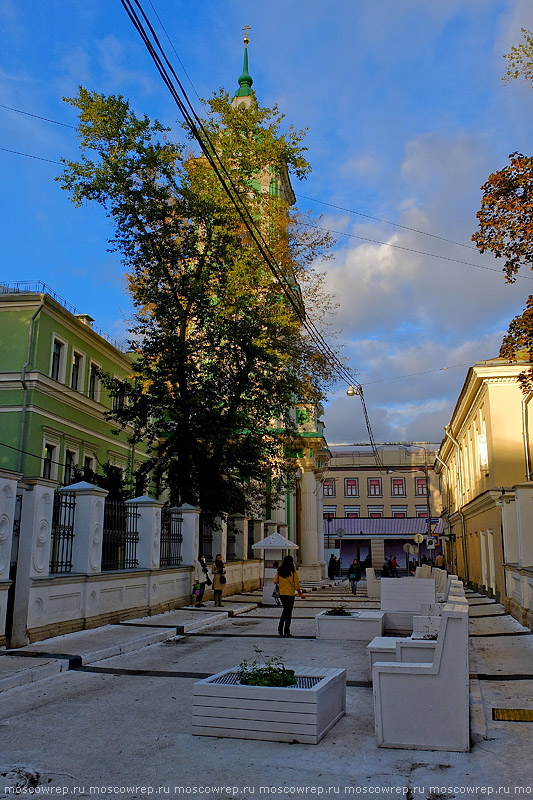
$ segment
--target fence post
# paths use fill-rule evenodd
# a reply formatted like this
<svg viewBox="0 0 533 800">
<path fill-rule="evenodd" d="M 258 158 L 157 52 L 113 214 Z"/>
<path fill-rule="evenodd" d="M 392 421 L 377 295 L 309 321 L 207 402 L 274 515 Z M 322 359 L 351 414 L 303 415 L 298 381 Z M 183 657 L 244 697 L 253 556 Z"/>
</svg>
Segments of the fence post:
<svg viewBox="0 0 533 800">
<path fill-rule="evenodd" d="M 230 520 L 230 526 L 237 530 L 235 544 L 235 556 L 236 560 L 247 560 L 248 554 L 249 519 L 242 515 L 233 515 Z"/>
<path fill-rule="evenodd" d="M 136 498 L 125 501 L 126 505 L 137 506 L 138 515 L 137 524 L 137 531 L 139 535 L 139 541 L 137 547 L 138 568 L 158 569 L 160 565 L 161 511 L 163 503 L 148 496 L 141 496 Z"/>
<path fill-rule="evenodd" d="M 20 473 L 16 473 L 0 469 L 0 646 L 5 645 L 6 619 L 7 606 L 10 583 L 10 569 L 16 498 L 18 480 L 22 477 Z"/>
<path fill-rule="evenodd" d="M 200 509 L 184 503 L 179 509 L 182 515 L 182 534 L 183 538 L 182 545 L 182 561 L 183 565 L 194 565 L 198 559 Z"/>
<path fill-rule="evenodd" d="M 222 559 L 225 563 L 227 559 L 227 532 L 228 526 L 226 518 L 217 517 L 215 521 L 219 527 L 215 530 L 213 530 L 213 539 L 212 552 L 213 562 L 217 554 L 221 554 Z"/>
<path fill-rule="evenodd" d="M 74 535 L 72 553 L 72 572 L 88 575 L 93 575 L 101 572 L 104 510 L 105 501 L 108 491 L 84 481 L 63 488 L 67 491 L 74 493 L 76 498 L 74 525 Z"/>
<path fill-rule="evenodd" d="M 45 578 L 49 576 L 49 568 L 54 492 L 57 482 L 41 478 L 24 480 L 21 485 L 25 490 L 22 503 L 16 583 L 14 597 L 13 622 L 10 643 L 10 647 L 19 647 L 28 644 L 27 630 L 31 581 L 35 578 Z M 36 611 L 45 611 L 43 607 Z"/>
</svg>

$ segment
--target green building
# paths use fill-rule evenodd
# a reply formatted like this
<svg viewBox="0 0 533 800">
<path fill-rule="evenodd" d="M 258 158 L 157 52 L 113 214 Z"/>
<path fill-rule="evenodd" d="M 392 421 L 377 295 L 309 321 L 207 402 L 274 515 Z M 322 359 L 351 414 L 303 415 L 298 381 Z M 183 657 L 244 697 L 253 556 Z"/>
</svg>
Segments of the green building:
<svg viewBox="0 0 533 800">
<path fill-rule="evenodd" d="M 145 457 L 142 447 L 133 448 L 128 441 L 128 433 L 104 416 L 116 401 L 100 383 L 100 369 L 118 378 L 125 378 L 131 370 L 131 355 L 94 325 L 90 315 L 80 313 L 42 282 L 0 285 L 0 468 L 22 473 L 24 477 L 43 477 L 67 486 L 73 480 L 75 466 L 88 476 L 106 463 L 119 468 L 129 486 L 134 489 L 135 473 Z"/>
</svg>

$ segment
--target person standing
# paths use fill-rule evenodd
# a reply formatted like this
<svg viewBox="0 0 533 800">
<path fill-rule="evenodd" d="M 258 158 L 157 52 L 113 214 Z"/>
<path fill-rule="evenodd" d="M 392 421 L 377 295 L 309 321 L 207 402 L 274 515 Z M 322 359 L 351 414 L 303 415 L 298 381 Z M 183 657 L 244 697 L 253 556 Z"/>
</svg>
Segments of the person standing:
<svg viewBox="0 0 533 800">
<path fill-rule="evenodd" d="M 435 567 L 442 569 L 445 569 L 445 560 L 443 555 L 441 551 L 437 556 L 435 560 Z"/>
<path fill-rule="evenodd" d="M 195 565 L 194 585 L 199 587 L 198 588 L 196 596 L 196 607 L 203 607 L 204 605 L 202 601 L 206 585 L 211 585 L 211 580 L 208 573 L 208 566 L 204 555 L 202 553 L 199 557 Z"/>
<path fill-rule="evenodd" d="M 393 557 L 392 562 L 392 576 L 397 578 L 398 576 L 399 578 L 398 571 L 398 563 L 396 557 Z"/>
<path fill-rule="evenodd" d="M 222 559 L 221 554 L 217 554 L 216 557 L 215 562 L 212 568 L 213 579 L 214 601 L 215 607 L 222 607 L 222 599 L 223 587 L 226 583 L 225 570 L 225 565 Z"/>
<path fill-rule="evenodd" d="M 361 568 L 357 559 L 358 558 L 354 558 L 348 570 L 348 579 L 350 583 L 352 593 L 356 596 L 357 590 L 357 584 L 361 578 Z"/>
<path fill-rule="evenodd" d="M 329 560 L 328 565 L 328 577 L 331 581 L 335 579 L 336 571 L 336 558 L 334 554 L 332 553 Z"/>
<path fill-rule="evenodd" d="M 273 580 L 274 584 L 278 586 L 280 599 L 283 609 L 279 622 L 278 629 L 278 636 L 291 637 L 290 629 L 296 592 L 300 598 L 305 599 L 305 596 L 300 588 L 298 574 L 295 568 L 292 556 L 287 555 L 278 569 Z"/>
</svg>

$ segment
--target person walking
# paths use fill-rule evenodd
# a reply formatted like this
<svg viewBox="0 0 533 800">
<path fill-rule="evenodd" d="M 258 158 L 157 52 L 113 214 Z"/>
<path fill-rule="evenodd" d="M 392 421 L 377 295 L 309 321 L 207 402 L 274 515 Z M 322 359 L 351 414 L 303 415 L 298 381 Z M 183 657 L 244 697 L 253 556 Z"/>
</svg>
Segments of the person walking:
<svg viewBox="0 0 533 800">
<path fill-rule="evenodd" d="M 361 579 L 361 568 L 357 559 L 358 558 L 354 558 L 348 570 L 348 579 L 350 583 L 352 593 L 356 596 L 357 590 L 357 584 Z"/>
<path fill-rule="evenodd" d="M 335 579 L 336 571 L 336 558 L 334 554 L 331 554 L 330 559 L 328 563 L 328 577 L 331 581 Z"/>
<path fill-rule="evenodd" d="M 287 555 L 278 569 L 273 579 L 274 584 L 278 586 L 280 599 L 283 609 L 278 626 L 278 635 L 284 637 L 291 637 L 290 629 L 292 618 L 292 614 L 296 592 L 302 600 L 306 598 L 300 588 L 298 574 L 295 568 L 292 556 Z"/>
<path fill-rule="evenodd" d="M 445 569 L 445 560 L 443 555 L 441 551 L 437 556 L 435 560 L 435 567 L 442 569 Z"/>
<path fill-rule="evenodd" d="M 202 553 L 199 557 L 195 565 L 194 587 L 196 601 L 195 603 L 196 607 L 203 607 L 204 605 L 202 601 L 206 585 L 211 585 L 211 580 L 209 574 L 207 562 L 205 557 Z"/>
<path fill-rule="evenodd" d="M 397 578 L 398 576 L 399 578 L 398 571 L 398 563 L 396 557 L 393 557 L 392 562 L 392 576 Z"/>
<path fill-rule="evenodd" d="M 225 565 L 222 559 L 221 554 L 217 554 L 216 557 L 215 562 L 212 568 L 213 579 L 214 601 L 215 607 L 223 607 L 222 601 L 223 587 L 226 583 L 225 570 Z"/>
</svg>

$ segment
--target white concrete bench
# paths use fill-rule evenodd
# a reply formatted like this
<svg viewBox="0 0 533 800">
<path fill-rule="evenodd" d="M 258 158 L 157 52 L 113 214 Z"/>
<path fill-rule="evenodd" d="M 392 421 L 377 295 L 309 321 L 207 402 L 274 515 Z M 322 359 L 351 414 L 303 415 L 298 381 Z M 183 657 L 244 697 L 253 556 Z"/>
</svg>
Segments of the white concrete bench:
<svg viewBox="0 0 533 800">
<path fill-rule="evenodd" d="M 428 641 L 409 639 L 398 640 L 394 643 L 396 662 L 375 661 L 372 671 L 376 733 L 379 747 L 433 750 L 469 751 L 469 680 L 468 657 L 468 609 L 464 603 L 449 602 L 443 609 L 437 640 Z M 379 652 L 380 640 L 375 641 L 375 653 Z"/>
<path fill-rule="evenodd" d="M 419 579 L 411 578 L 388 578 L 381 581 L 381 610 L 385 612 L 385 630 L 403 633 L 411 633 L 413 629 L 413 615 L 420 612 L 422 604 L 435 603 L 436 598 L 435 591 L 435 583 L 433 579 Z"/>
<path fill-rule="evenodd" d="M 376 577 L 374 568 L 367 568 L 366 571 L 367 595 L 369 599 L 378 600 L 380 599 L 381 589 L 381 582 Z"/>
</svg>

